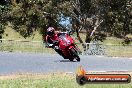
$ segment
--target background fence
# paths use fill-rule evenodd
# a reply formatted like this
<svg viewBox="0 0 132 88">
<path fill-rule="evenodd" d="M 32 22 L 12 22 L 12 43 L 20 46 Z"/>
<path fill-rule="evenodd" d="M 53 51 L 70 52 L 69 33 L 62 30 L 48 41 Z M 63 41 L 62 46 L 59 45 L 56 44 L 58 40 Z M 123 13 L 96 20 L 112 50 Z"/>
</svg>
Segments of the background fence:
<svg viewBox="0 0 132 88">
<path fill-rule="evenodd" d="M 124 45 L 120 44 L 116 45 L 110 44 L 101 44 L 97 42 L 93 42 L 95 43 L 85 43 L 84 45 L 86 46 L 85 49 L 82 47 L 82 44 L 77 44 L 80 49 L 83 52 L 79 54 L 88 55 L 98 55 L 113 56 L 117 56 L 132 57 L 132 47 L 131 43 L 130 45 Z M 46 48 L 42 41 L 29 41 L 13 40 L 6 40 L 2 39 L 1 41 L 0 39 L 0 51 L 18 52 L 28 52 L 43 53 L 56 53 L 53 49 L 49 48 Z"/>
</svg>

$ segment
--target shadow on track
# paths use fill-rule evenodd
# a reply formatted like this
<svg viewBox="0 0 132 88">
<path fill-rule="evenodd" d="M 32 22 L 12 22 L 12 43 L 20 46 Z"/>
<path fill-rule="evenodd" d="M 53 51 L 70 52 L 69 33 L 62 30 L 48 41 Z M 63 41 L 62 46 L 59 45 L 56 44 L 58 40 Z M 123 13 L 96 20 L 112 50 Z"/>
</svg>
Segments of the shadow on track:
<svg viewBox="0 0 132 88">
<path fill-rule="evenodd" d="M 65 60 L 60 60 L 58 61 L 53 61 L 56 62 L 78 62 L 76 61 Z"/>
<path fill-rule="evenodd" d="M 74 61 L 66 60 L 60 60 L 60 62 L 76 62 L 78 61 Z"/>
</svg>

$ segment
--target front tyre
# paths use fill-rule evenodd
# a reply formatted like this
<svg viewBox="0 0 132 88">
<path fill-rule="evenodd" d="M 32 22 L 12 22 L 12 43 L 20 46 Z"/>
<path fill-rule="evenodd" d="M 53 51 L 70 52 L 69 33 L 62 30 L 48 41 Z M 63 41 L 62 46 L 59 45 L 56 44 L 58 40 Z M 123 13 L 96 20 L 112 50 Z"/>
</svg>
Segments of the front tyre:
<svg viewBox="0 0 132 88">
<path fill-rule="evenodd" d="M 73 58 L 72 62 L 74 59 L 75 59 L 80 62 L 80 57 L 78 56 L 78 52 L 76 51 L 77 50 L 73 48 L 69 51 L 71 51 Z M 71 60 L 70 59 L 70 61 L 71 61 Z"/>
<path fill-rule="evenodd" d="M 76 59 L 79 63 L 80 61 L 80 57 L 78 56 L 76 56 Z"/>
</svg>

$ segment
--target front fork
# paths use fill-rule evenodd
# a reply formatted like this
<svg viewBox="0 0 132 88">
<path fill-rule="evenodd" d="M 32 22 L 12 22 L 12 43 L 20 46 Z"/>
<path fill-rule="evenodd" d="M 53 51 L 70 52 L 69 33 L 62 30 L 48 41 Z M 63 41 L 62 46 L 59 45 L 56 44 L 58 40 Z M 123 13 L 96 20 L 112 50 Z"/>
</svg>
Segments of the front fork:
<svg viewBox="0 0 132 88">
<path fill-rule="evenodd" d="M 78 55 L 77 50 L 75 46 L 70 46 L 69 48 L 69 52 L 71 56 L 75 56 Z"/>
</svg>

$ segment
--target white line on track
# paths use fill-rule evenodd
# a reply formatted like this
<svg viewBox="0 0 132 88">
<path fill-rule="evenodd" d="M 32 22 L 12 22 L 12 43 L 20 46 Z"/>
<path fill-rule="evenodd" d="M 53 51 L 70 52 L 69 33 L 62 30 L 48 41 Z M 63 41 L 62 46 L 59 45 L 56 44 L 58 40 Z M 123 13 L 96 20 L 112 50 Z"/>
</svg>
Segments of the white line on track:
<svg viewBox="0 0 132 88">
<path fill-rule="evenodd" d="M 128 58 L 131 59 L 132 59 L 132 58 Z"/>
</svg>

